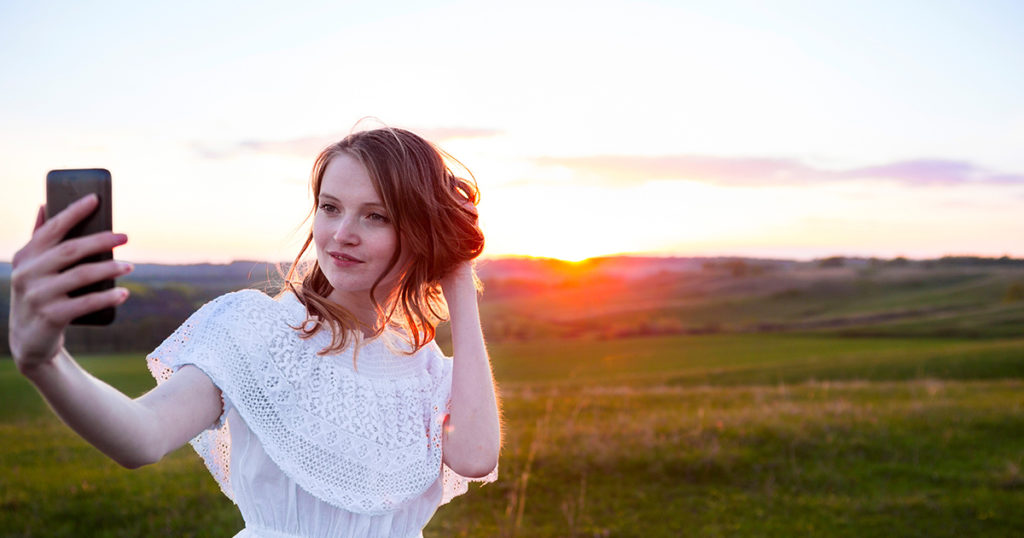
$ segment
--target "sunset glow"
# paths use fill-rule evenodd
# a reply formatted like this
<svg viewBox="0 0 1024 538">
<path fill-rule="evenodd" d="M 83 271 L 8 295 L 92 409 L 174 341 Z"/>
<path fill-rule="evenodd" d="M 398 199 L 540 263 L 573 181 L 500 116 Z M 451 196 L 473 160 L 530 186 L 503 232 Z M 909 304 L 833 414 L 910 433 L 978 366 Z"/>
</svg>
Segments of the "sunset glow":
<svg viewBox="0 0 1024 538">
<path fill-rule="evenodd" d="M 1014 21 L 1024 20 L 1021 5 L 845 2 L 811 5 L 804 3 L 526 3 L 504 8 L 453 2 L 373 8 L 299 2 L 287 9 L 188 4 L 173 9 L 141 4 L 67 4 L 55 14 L 44 5 L 16 4 L 0 8 L 0 34 L 6 51 L 0 64 L 4 210 L 0 217 L 0 259 L 7 261 L 28 237 L 47 169 L 103 166 L 114 173 L 115 227 L 131 236 L 118 255 L 127 260 L 175 263 L 243 259 L 288 260 L 306 233 L 309 169 L 320 148 L 356 129 L 386 124 L 416 130 L 458 158 L 477 177 L 482 193 L 481 222 L 487 237 L 486 256 L 529 255 L 575 260 L 620 253 L 797 257 L 840 255 L 936 257 L 949 253 L 1024 256 L 1024 151 L 1024 39 Z"/>
</svg>

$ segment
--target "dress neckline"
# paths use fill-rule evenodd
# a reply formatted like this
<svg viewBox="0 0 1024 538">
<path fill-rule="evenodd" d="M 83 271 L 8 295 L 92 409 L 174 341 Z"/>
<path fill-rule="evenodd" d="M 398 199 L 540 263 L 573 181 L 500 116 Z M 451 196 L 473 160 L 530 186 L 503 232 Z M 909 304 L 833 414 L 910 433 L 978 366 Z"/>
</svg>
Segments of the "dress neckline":
<svg viewBox="0 0 1024 538">
<path fill-rule="evenodd" d="M 409 346 L 402 333 L 389 327 L 380 335 L 368 339 L 360 333 L 355 333 L 349 345 L 343 350 L 335 354 L 321 356 L 338 362 L 368 377 L 407 377 L 425 373 L 429 359 L 436 345 L 432 342 L 411 355 L 407 353 Z M 306 319 L 307 313 L 306 308 L 292 291 L 287 291 L 278 298 L 278 302 L 287 308 L 289 324 L 297 327 Z M 331 337 L 330 327 L 326 327 L 314 336 L 303 341 L 318 351 L 329 345 Z M 358 350 L 353 361 L 353 349 Z"/>
</svg>

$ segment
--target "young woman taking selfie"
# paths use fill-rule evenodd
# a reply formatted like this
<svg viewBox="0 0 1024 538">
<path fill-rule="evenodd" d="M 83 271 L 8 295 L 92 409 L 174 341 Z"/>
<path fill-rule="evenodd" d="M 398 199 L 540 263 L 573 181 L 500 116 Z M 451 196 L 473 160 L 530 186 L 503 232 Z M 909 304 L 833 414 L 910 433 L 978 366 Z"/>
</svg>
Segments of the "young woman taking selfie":
<svg viewBox="0 0 1024 538">
<path fill-rule="evenodd" d="M 83 370 L 63 347 L 64 328 L 82 314 L 124 303 L 129 294 L 123 287 L 71 298 L 67 293 L 93 282 L 130 273 L 131 265 L 115 261 L 88 263 L 63 271 L 81 258 L 126 243 L 126 235 L 104 232 L 62 242 L 65 233 L 97 207 L 96 197 L 85 197 L 47 221 L 41 208 L 31 240 L 14 256 L 9 341 L 17 366 L 69 427 L 118 463 L 130 469 L 153 463 L 190 440 L 227 496 L 236 503 L 247 526 L 236 536 L 261 537 L 318 536 L 419 536 L 439 505 L 465 491 L 469 480 L 491 481 L 496 477 L 500 440 L 498 401 L 480 324 L 473 259 L 481 253 L 484 238 L 477 224 L 475 184 L 453 174 L 434 145 L 403 129 L 381 129 L 355 133 L 323 150 L 315 162 L 311 179 L 314 198 L 311 230 L 276 298 L 251 289 L 223 295 L 202 307 L 146 358 L 159 386 L 133 400 Z M 446 318 L 451 323 L 453 358 L 444 357 L 434 340 L 435 327 Z M 300 263 L 311 248 L 316 261 Z"/>
</svg>

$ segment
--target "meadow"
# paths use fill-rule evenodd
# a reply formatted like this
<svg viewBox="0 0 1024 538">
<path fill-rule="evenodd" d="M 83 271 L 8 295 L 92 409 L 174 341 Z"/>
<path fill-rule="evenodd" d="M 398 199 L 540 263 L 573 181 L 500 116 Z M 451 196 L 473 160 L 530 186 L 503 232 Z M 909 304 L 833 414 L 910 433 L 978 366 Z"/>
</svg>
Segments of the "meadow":
<svg viewBox="0 0 1024 538">
<path fill-rule="evenodd" d="M 848 337 L 832 334 L 768 334 L 752 333 L 492 342 L 491 351 L 503 398 L 505 437 L 498 481 L 471 491 L 439 509 L 424 536 L 1021 536 L 1024 525 L 1024 338 Z M 68 431 L 6 360 L 0 363 L 0 440 L 0 536 L 232 536 L 243 524 L 189 446 L 156 464 L 133 472 L 117 467 Z M 84 357 L 81 362 L 90 371 L 129 394 L 140 394 L 152 386 L 141 354 Z"/>
</svg>

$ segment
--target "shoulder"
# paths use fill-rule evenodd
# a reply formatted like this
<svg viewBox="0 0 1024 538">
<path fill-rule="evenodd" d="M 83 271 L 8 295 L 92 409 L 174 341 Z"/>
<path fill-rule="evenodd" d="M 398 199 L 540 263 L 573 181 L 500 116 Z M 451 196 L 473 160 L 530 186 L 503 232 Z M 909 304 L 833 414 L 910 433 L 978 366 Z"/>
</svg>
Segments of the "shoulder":
<svg viewBox="0 0 1024 538">
<path fill-rule="evenodd" d="M 278 310 L 283 309 L 283 305 L 260 290 L 250 289 L 245 289 L 224 294 L 206 303 L 198 311 L 225 313 L 233 311 L 270 310 Z"/>
<path fill-rule="evenodd" d="M 411 344 L 405 339 L 404 334 L 389 331 L 373 339 L 357 345 L 357 367 L 360 374 L 372 377 L 418 379 L 420 383 L 436 384 L 451 376 L 451 359 L 445 357 L 440 348 L 433 342 L 429 342 L 414 351 L 410 350 Z"/>
<path fill-rule="evenodd" d="M 446 355 L 437 343 L 436 340 L 433 340 L 421 348 L 421 352 L 425 353 L 432 357 L 433 360 L 451 362 L 452 358 Z"/>
<path fill-rule="evenodd" d="M 220 327 L 227 329 L 239 329 L 254 326 L 261 320 L 281 320 L 285 319 L 288 309 L 286 305 L 268 296 L 261 291 L 253 289 L 247 289 L 224 294 L 213 299 L 201 306 L 189 319 L 186 323 L 193 326 Z"/>
<path fill-rule="evenodd" d="M 222 295 L 204 304 L 190 316 L 150 354 L 150 359 L 175 369 L 185 364 L 196 364 L 222 388 L 228 367 L 239 363 L 236 358 L 262 353 L 266 346 L 264 337 L 275 324 L 264 322 L 272 317 L 261 313 L 272 311 L 274 300 L 257 290 L 243 290 Z M 275 325 L 287 326 L 279 323 Z"/>
<path fill-rule="evenodd" d="M 220 295 L 206 304 L 209 305 L 227 305 L 231 306 L 252 305 L 262 305 L 275 302 L 271 297 L 267 296 L 264 292 L 254 289 L 244 289 Z"/>
<path fill-rule="evenodd" d="M 431 341 L 420 349 L 416 354 L 424 356 L 428 371 L 431 373 L 432 377 L 438 377 L 450 381 L 452 371 L 453 361 L 451 357 L 446 356 L 436 341 Z"/>
</svg>

